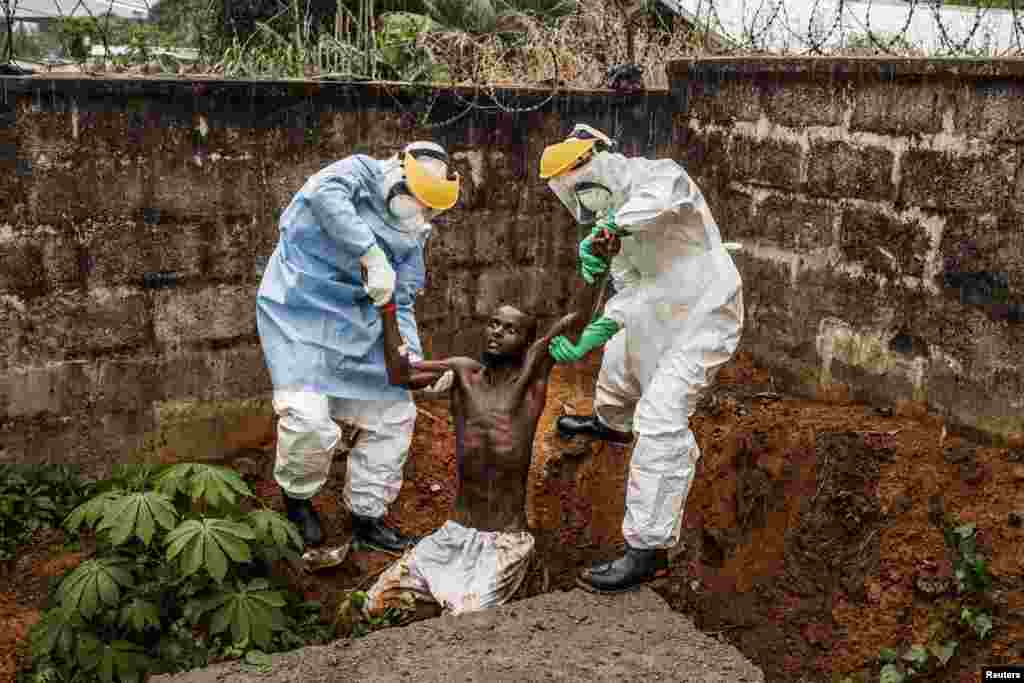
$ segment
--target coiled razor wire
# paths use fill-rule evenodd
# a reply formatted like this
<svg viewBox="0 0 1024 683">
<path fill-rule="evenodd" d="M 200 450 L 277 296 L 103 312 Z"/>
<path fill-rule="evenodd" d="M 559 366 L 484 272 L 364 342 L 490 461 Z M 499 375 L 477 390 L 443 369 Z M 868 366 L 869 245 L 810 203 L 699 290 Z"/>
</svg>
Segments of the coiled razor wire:
<svg viewBox="0 0 1024 683">
<path fill-rule="evenodd" d="M 695 0 L 693 13 L 677 12 L 685 25 L 675 30 L 696 33 L 701 39 L 697 54 L 744 55 L 770 51 L 776 53 L 825 55 L 847 48 L 850 35 L 860 36 L 875 52 L 893 55 L 909 47 L 919 48 L 914 37 L 915 20 L 933 25 L 926 48 L 944 56 L 974 56 L 978 53 L 1024 56 L 1024 16 L 1017 4 L 1023 0 L 1008 0 L 1006 8 L 994 8 L 995 0 L 973 0 L 970 4 L 954 5 L 945 0 L 907 0 L 899 6 L 907 12 L 900 21 L 891 16 L 889 22 L 899 24 L 895 30 L 879 30 L 876 0 L 753 0 L 739 16 L 728 10 L 725 0 Z M 532 88 L 529 93 L 507 94 L 483 77 L 481 59 L 472 60 L 468 86 L 447 92 L 446 103 L 454 103 L 456 112 L 438 121 L 429 120 L 440 96 L 436 93 L 414 97 L 412 103 L 396 95 L 395 88 L 432 89 L 428 84 L 384 85 L 402 114 L 417 114 L 417 126 L 431 131 L 451 126 L 473 113 L 522 115 L 544 109 L 566 88 L 556 45 L 547 43 L 538 52 L 551 58 L 551 80 L 537 84 L 522 82 Z M 66 7 L 79 6 L 98 23 L 105 54 L 110 58 L 109 25 L 103 19 L 111 17 L 112 6 L 104 13 L 95 13 L 88 5 L 79 5 L 77 0 L 53 0 L 58 18 L 67 18 Z M 984 24 L 994 15 L 1009 25 L 995 25 L 1006 44 L 978 44 Z M 0 18 L 13 19 L 18 0 L 0 0 Z M 512 64 L 507 58 L 520 44 L 499 51 L 498 62 Z M 622 31 L 606 36 L 612 46 L 623 47 Z M 322 82 L 332 82 L 343 74 L 326 74 L 316 77 Z M 809 4 L 809 15 L 800 17 L 798 3 Z M 301 15 L 303 23 L 311 21 L 311 4 Z M 610 9 L 617 0 L 604 0 Z M 648 43 L 644 48 L 646 57 L 651 47 Z M 34 62 L 17 55 L 19 61 Z M 152 0 L 140 0 L 150 7 Z M 960 15 L 948 12 L 955 7 Z M 514 106 L 509 97 L 518 99 Z"/>
</svg>

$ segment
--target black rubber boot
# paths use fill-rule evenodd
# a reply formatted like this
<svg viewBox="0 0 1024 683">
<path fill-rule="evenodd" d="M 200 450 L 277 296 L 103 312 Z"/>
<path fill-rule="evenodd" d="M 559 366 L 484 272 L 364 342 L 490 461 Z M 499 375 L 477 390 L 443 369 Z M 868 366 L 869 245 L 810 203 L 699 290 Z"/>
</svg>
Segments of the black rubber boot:
<svg viewBox="0 0 1024 683">
<path fill-rule="evenodd" d="M 385 525 L 382 518 L 371 518 L 352 514 L 354 539 L 363 545 L 384 552 L 400 555 L 410 548 L 414 546 L 418 539 L 404 536 L 397 531 Z"/>
<path fill-rule="evenodd" d="M 627 444 L 631 442 L 633 437 L 631 433 L 623 432 L 609 428 L 599 421 L 595 415 L 589 416 L 563 416 L 558 419 L 557 424 L 558 433 L 562 438 L 569 439 L 575 436 L 584 436 L 589 438 L 601 440 L 619 444 Z"/>
<path fill-rule="evenodd" d="M 577 584 L 588 591 L 599 593 L 619 593 L 634 589 L 656 577 L 659 571 L 668 570 L 667 551 L 662 549 L 640 550 L 628 546 L 625 555 L 611 562 L 596 563 L 588 569 L 582 571 L 577 580 Z"/>
<path fill-rule="evenodd" d="M 323 540 L 323 534 L 319 517 L 310 500 L 306 499 L 293 499 L 284 493 L 284 498 L 287 518 L 296 525 L 307 547 L 318 546 Z"/>
</svg>

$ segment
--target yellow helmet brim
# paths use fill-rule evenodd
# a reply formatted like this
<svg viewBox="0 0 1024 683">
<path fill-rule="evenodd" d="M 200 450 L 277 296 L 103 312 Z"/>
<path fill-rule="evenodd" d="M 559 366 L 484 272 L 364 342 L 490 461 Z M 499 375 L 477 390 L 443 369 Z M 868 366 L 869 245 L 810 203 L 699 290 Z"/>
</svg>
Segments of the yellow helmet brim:
<svg viewBox="0 0 1024 683">
<path fill-rule="evenodd" d="M 459 197 L 461 178 L 457 172 L 453 180 L 439 177 L 431 173 L 410 153 L 406 152 L 404 159 L 404 167 L 406 183 L 411 193 L 422 203 L 431 209 L 440 210 L 446 210 L 452 208 L 457 202 Z"/>
<path fill-rule="evenodd" d="M 570 169 L 581 157 L 590 152 L 598 141 L 597 139 L 583 139 L 571 138 L 562 142 L 546 147 L 542 155 L 540 163 L 540 178 L 545 179 L 552 178 Z"/>
</svg>

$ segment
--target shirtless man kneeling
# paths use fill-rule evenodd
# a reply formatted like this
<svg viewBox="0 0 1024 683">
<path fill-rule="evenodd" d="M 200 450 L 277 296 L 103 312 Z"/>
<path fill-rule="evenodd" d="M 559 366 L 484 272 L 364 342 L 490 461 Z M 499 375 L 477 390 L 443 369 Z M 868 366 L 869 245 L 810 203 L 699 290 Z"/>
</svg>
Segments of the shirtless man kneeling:
<svg viewBox="0 0 1024 683">
<path fill-rule="evenodd" d="M 576 312 L 563 317 L 543 337 L 536 339 L 536 319 L 511 306 L 499 306 L 484 332 L 486 349 L 479 361 L 466 357 L 410 363 L 399 351 L 402 342 L 393 310 L 383 309 L 386 360 L 391 383 L 418 389 L 435 385 L 450 393 L 451 411 L 455 420 L 458 487 L 454 518 L 425 538 L 383 573 L 368 593 L 370 614 L 392 607 L 399 596 L 409 591 L 420 601 L 435 602 L 448 613 L 457 614 L 500 605 L 508 601 L 520 587 L 534 552 L 534 536 L 527 530 L 526 493 L 536 427 L 545 407 L 549 377 L 554 364 L 548 345 L 556 336 L 568 333 L 577 337 L 591 317 L 601 286 L 588 285 Z M 617 252 L 617 238 L 600 243 L 601 252 Z"/>
</svg>

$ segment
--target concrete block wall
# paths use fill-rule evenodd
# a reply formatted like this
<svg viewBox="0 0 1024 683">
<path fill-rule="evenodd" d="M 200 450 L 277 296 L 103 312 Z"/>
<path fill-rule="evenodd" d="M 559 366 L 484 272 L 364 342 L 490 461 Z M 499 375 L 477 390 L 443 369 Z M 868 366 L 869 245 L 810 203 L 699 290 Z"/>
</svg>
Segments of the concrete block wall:
<svg viewBox="0 0 1024 683">
<path fill-rule="evenodd" d="M 704 189 L 725 238 L 746 244 L 736 259 L 744 277 L 748 318 L 743 344 L 785 377 L 790 389 L 821 396 L 855 398 L 889 405 L 902 400 L 924 403 L 978 436 L 1020 442 L 1024 434 L 1024 111 L 1024 62 L 1008 61 L 852 59 L 724 58 L 675 62 L 668 67 L 675 106 L 673 154 L 681 158 Z"/>
<path fill-rule="evenodd" d="M 417 308 L 427 354 L 477 353 L 482 322 L 499 301 L 509 301 L 552 321 L 571 306 L 578 230 L 536 173 L 544 145 L 565 135 L 576 120 L 618 132 L 630 154 L 654 154 L 659 136 L 671 126 L 670 98 L 664 91 L 635 97 L 596 93 L 548 94 L 520 90 L 495 92 L 503 110 L 487 97 L 473 110 L 465 105 L 479 95 L 463 91 L 406 91 L 392 86 L 262 82 L 35 78 L 0 78 L 0 400 L 0 462 L 78 462 L 100 472 L 116 461 L 218 458 L 267 441 L 274 435 L 269 382 L 255 328 L 255 296 L 264 265 L 276 242 L 279 213 L 311 173 L 355 151 L 384 158 L 414 139 L 433 139 L 447 146 L 465 180 L 460 205 L 440 219 L 428 249 L 428 281 Z M 432 126 L 417 125 L 417 116 L 429 110 Z"/>
</svg>

